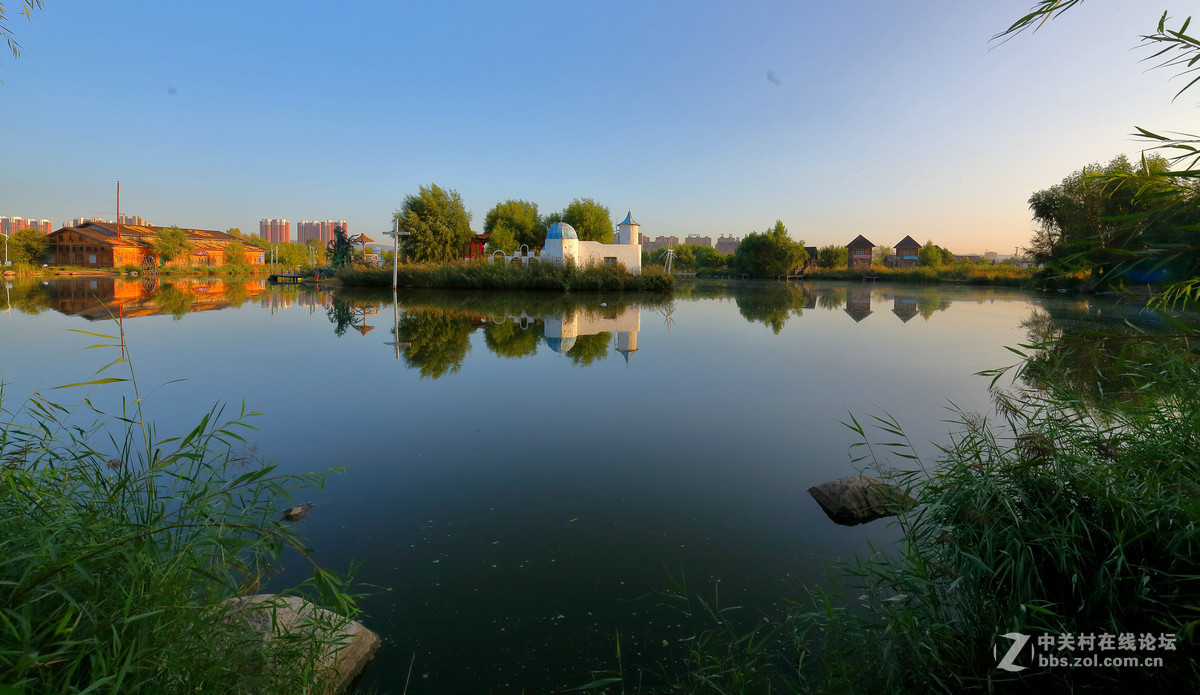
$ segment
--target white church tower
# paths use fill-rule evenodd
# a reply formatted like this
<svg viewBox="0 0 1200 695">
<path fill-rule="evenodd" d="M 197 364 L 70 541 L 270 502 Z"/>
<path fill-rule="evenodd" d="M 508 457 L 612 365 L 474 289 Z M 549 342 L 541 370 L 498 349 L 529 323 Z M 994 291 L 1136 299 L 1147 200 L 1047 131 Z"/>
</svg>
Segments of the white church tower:
<svg viewBox="0 0 1200 695">
<path fill-rule="evenodd" d="M 627 216 L 617 227 L 616 244 L 639 244 L 639 231 L 640 225 L 631 219 L 631 212 L 627 211 Z"/>
</svg>

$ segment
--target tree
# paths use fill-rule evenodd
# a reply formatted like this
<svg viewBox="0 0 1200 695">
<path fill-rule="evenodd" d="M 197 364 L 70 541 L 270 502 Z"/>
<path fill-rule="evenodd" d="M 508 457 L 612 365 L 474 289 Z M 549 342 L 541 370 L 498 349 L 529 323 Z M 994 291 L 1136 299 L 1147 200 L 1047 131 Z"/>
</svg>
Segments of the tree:
<svg viewBox="0 0 1200 695">
<path fill-rule="evenodd" d="M 1109 247 L 1121 244 L 1116 236 L 1125 223 L 1120 217 L 1148 209 L 1145 201 L 1136 201 L 1139 187 L 1134 185 L 1114 185 L 1114 177 L 1125 177 L 1137 174 L 1140 167 L 1135 167 L 1125 155 L 1118 155 L 1105 165 L 1094 163 L 1071 174 L 1053 187 L 1035 192 L 1029 199 L 1029 206 L 1039 227 L 1031 242 L 1030 248 L 1039 262 L 1054 262 L 1080 250 L 1082 245 L 1094 243 Z M 1150 175 L 1160 174 L 1168 170 L 1164 158 L 1152 156 L 1144 161 Z"/>
<path fill-rule="evenodd" d="M 176 226 L 160 229 L 151 244 L 151 248 L 158 257 L 160 265 L 166 265 L 177 257 L 189 254 L 194 249 L 194 245 L 183 230 Z"/>
<path fill-rule="evenodd" d="M 792 240 L 782 222 L 777 220 L 773 228 L 762 234 L 750 233 L 739 244 L 733 258 L 733 265 L 743 272 L 762 277 L 769 277 L 786 274 L 799 267 L 806 261 L 808 256 L 803 243 Z"/>
<path fill-rule="evenodd" d="M 225 265 L 228 269 L 238 273 L 248 273 L 253 269 L 245 254 L 245 244 L 240 240 L 235 240 L 230 242 L 224 247 Z"/>
<path fill-rule="evenodd" d="M 722 269 L 727 265 L 729 256 L 722 254 L 713 247 L 696 245 L 692 247 L 694 252 L 695 260 L 695 267 L 697 271 L 710 272 Z"/>
<path fill-rule="evenodd" d="M 404 251 L 409 258 L 421 262 L 448 262 L 462 258 L 464 252 L 472 237 L 470 226 L 471 215 L 466 210 L 461 197 L 456 190 L 445 190 L 434 184 L 421 187 L 418 194 L 406 196 L 402 208 L 395 213 L 402 232 L 409 234 L 403 238 Z"/>
<path fill-rule="evenodd" d="M 3 2 L 0 2 L 0 36 L 4 37 L 14 58 L 20 57 L 20 45 L 15 39 L 9 27 L 7 16 Z M 43 9 L 43 0 L 22 0 L 20 14 L 23 14 L 27 20 L 31 20 L 34 9 Z"/>
<path fill-rule="evenodd" d="M 39 264 L 46 255 L 50 245 L 49 237 L 35 228 L 26 228 L 12 234 L 8 242 L 8 260 L 19 263 Z"/>
<path fill-rule="evenodd" d="M 895 250 L 891 247 L 883 246 L 878 246 L 873 249 L 872 256 L 872 265 L 876 265 L 880 266 L 885 265 L 887 257 L 895 254 Z"/>
<path fill-rule="evenodd" d="M 302 246 L 306 248 L 306 263 L 308 258 L 312 258 L 313 266 L 323 266 L 327 257 L 327 249 L 320 239 L 314 238 L 309 238 Z"/>
<path fill-rule="evenodd" d="M 339 225 L 334 227 L 334 239 L 328 244 L 328 254 L 334 268 L 340 268 L 344 267 L 350 263 L 354 248 L 360 238 L 359 235 L 352 236 L 348 236 L 344 228 Z"/>
<path fill-rule="evenodd" d="M 589 198 L 576 198 L 562 211 L 560 221 L 570 225 L 574 228 L 581 241 L 595 241 L 603 243 L 612 243 L 614 238 L 613 233 L 613 224 L 608 208 L 597 203 Z"/>
<path fill-rule="evenodd" d="M 528 201 L 511 199 L 497 204 L 485 215 L 484 230 L 489 236 L 488 244 L 493 248 L 501 249 L 508 253 L 512 253 L 519 249 L 522 244 L 526 245 L 532 250 L 539 248 L 544 244 L 545 229 L 539 217 L 537 204 Z"/>
<path fill-rule="evenodd" d="M 847 247 L 832 244 L 819 248 L 817 263 L 820 268 L 845 268 L 848 264 L 848 255 L 849 251 Z"/>
<path fill-rule="evenodd" d="M 930 267 L 935 269 L 940 267 L 943 263 L 943 255 L 941 250 L 932 243 L 932 241 L 928 241 L 918 252 L 918 266 Z"/>
<path fill-rule="evenodd" d="M 1042 190 L 1029 200 L 1035 217 L 1042 225 L 1028 249 L 1038 261 L 1054 261 L 1068 271 L 1083 268 L 1091 270 L 1093 282 L 1129 279 L 1135 282 L 1163 281 L 1168 284 L 1157 299 L 1165 304 L 1200 302 L 1200 245 L 1196 244 L 1194 230 L 1200 222 L 1200 190 L 1195 183 L 1200 174 L 1200 140 L 1194 135 L 1163 135 L 1135 125 L 1138 137 L 1146 141 L 1152 154 L 1167 153 L 1161 165 L 1143 153 L 1141 165 L 1133 171 L 1116 171 L 1098 176 L 1105 192 L 1132 194 L 1131 202 L 1139 207 L 1120 220 L 1109 218 L 1106 223 L 1121 223 L 1114 229 L 1102 229 L 1092 239 L 1077 243 L 1073 238 L 1078 211 Z M 1167 26 L 1168 14 L 1164 10 L 1153 33 L 1142 35 L 1142 47 L 1156 51 L 1145 59 L 1157 62 L 1153 67 L 1171 69 L 1188 78 L 1176 96 L 1200 83 L 1192 74 L 1200 60 L 1200 39 L 1187 33 L 1191 19 L 1190 15 L 1173 29 Z M 1036 0 L 1031 11 L 993 39 L 1005 39 L 1036 27 L 1077 5 L 1081 0 Z"/>
</svg>

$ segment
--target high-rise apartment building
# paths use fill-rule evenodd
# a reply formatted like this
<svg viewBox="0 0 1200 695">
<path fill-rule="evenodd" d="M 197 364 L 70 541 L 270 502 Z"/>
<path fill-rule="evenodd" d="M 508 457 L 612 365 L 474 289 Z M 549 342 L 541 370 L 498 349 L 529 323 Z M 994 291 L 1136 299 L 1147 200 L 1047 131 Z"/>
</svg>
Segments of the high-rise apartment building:
<svg viewBox="0 0 1200 695">
<path fill-rule="evenodd" d="M 78 227 L 89 222 L 97 222 L 115 224 L 116 221 L 99 217 L 77 217 L 72 220 L 64 222 L 62 227 Z M 153 226 L 151 222 L 140 216 L 128 215 L 120 215 L 119 219 L 120 225 L 131 226 Z"/>
<path fill-rule="evenodd" d="M 45 234 L 49 234 L 53 229 L 49 220 L 45 219 L 40 219 L 16 217 L 0 217 L 0 234 L 10 235 L 28 228 L 33 228 Z"/>
<path fill-rule="evenodd" d="M 291 229 L 290 222 L 285 219 L 264 219 L 260 221 L 259 236 L 266 241 L 273 243 L 282 243 L 291 241 Z"/>
<path fill-rule="evenodd" d="M 335 221 L 327 220 L 321 222 L 304 220 L 297 224 L 297 243 L 304 244 L 310 239 L 318 239 L 326 245 L 334 240 L 334 227 L 342 227 L 345 232 L 349 234 L 348 223 L 344 220 Z"/>
</svg>

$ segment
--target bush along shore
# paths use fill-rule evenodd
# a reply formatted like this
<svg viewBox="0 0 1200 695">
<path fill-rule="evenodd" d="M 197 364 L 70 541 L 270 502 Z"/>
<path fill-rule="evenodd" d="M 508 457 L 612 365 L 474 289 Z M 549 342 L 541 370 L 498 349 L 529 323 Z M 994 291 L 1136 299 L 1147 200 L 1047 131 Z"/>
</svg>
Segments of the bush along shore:
<svg viewBox="0 0 1200 695">
<path fill-rule="evenodd" d="M 860 281 L 867 277 L 883 282 L 902 283 L 959 283 L 963 284 L 1026 287 L 1039 286 L 1035 279 L 1036 269 L 1018 267 L 1014 265 L 982 265 L 965 263 L 938 267 L 892 268 L 881 266 L 872 266 L 866 269 L 839 268 L 835 269 L 815 269 L 805 273 L 805 279 L 816 280 L 849 280 Z"/>
<path fill-rule="evenodd" d="M 674 279 L 661 268 L 653 266 L 643 267 L 641 275 L 635 275 L 620 265 L 597 265 L 577 266 L 569 262 L 564 264 L 537 262 L 527 264 L 469 261 L 452 263 L 428 263 L 406 264 L 399 266 L 397 283 L 399 287 L 454 289 L 591 291 L 599 290 L 664 292 L 673 288 Z M 392 287 L 392 268 L 366 269 L 352 268 L 338 271 L 335 277 L 345 285 Z"/>
<path fill-rule="evenodd" d="M 130 366 L 127 377 L 105 377 L 68 387 L 130 388 L 129 409 L 110 414 L 94 410 L 88 397 L 69 407 L 35 393 L 13 408 L 0 401 L 0 691 L 6 695 L 45 693 L 303 693 L 326 692 L 340 682 L 327 657 L 342 648 L 338 634 L 357 613 L 346 579 L 314 564 L 312 578 L 296 590 L 336 613 L 313 612 L 320 624 L 265 640 L 245 614 L 240 598 L 256 595 L 286 549 L 296 562 L 312 561 L 300 537 L 279 516 L 298 490 L 322 486 L 323 474 L 285 475 L 255 457 L 242 438 L 249 426 L 244 408 L 228 419 L 218 406 L 202 416 L 193 430 L 176 436 L 161 436 L 142 413 L 143 403 Z M 104 342 L 97 346 L 125 349 L 123 335 L 90 334 Z M 108 366 L 130 365 L 123 357 Z"/>
</svg>

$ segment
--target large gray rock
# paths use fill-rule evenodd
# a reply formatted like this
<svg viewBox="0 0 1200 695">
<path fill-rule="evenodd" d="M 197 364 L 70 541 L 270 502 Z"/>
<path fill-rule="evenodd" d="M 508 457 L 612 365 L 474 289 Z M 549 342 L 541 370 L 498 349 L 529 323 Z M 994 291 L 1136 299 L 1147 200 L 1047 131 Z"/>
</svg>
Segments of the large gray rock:
<svg viewBox="0 0 1200 695">
<path fill-rule="evenodd" d="M 301 631 L 320 634 L 324 643 L 334 645 L 318 658 L 318 670 L 332 669 L 337 672 L 330 679 L 331 686 L 325 691 L 331 695 L 343 692 L 354 680 L 374 654 L 380 643 L 379 636 L 356 621 L 349 621 L 333 612 L 322 609 L 299 597 L 270 594 L 260 594 L 232 600 L 238 607 L 231 614 L 244 619 L 267 640 Z"/>
<path fill-rule="evenodd" d="M 915 500 L 896 487 L 874 478 L 858 474 L 846 476 L 809 488 L 808 491 L 832 520 L 843 525 L 854 525 L 897 514 L 915 504 Z"/>
</svg>

